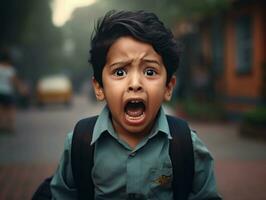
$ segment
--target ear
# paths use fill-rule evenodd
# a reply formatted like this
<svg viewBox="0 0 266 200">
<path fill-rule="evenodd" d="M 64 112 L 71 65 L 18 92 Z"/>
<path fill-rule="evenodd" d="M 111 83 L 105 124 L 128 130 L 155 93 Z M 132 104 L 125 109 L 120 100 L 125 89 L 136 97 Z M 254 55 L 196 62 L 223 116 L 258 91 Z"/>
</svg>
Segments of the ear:
<svg viewBox="0 0 266 200">
<path fill-rule="evenodd" d="M 177 76 L 173 75 L 167 84 L 166 87 L 164 98 L 165 101 L 170 101 L 172 96 L 173 90 L 176 84 L 176 77 Z"/>
<path fill-rule="evenodd" d="M 101 86 L 97 80 L 93 77 L 92 80 L 94 90 L 96 98 L 98 99 L 96 100 L 102 101 L 106 98 L 105 97 L 102 86 Z"/>
</svg>

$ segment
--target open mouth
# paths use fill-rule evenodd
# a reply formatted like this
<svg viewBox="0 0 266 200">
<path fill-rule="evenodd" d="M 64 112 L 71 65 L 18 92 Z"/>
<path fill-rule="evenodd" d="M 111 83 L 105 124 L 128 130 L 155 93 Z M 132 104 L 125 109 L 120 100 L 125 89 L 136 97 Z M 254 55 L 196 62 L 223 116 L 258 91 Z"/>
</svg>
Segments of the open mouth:
<svg viewBox="0 0 266 200">
<path fill-rule="evenodd" d="M 136 119 L 142 117 L 145 111 L 145 105 L 143 101 L 141 100 L 131 100 L 127 102 L 125 106 L 125 111 L 126 115 L 132 119 Z"/>
</svg>

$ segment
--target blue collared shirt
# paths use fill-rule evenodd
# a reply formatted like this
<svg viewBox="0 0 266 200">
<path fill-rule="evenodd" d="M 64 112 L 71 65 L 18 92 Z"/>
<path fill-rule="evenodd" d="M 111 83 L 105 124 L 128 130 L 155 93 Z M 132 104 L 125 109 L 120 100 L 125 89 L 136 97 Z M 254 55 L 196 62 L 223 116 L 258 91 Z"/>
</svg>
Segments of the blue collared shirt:
<svg viewBox="0 0 266 200">
<path fill-rule="evenodd" d="M 120 200 L 129 199 L 156 199 L 169 200 L 173 199 L 173 193 L 171 188 L 172 172 L 172 167 L 169 152 L 169 140 L 172 139 L 165 113 L 161 107 L 155 124 L 151 132 L 133 149 L 125 142 L 119 138 L 112 125 L 109 115 L 109 110 L 106 106 L 97 119 L 93 133 L 91 144 L 95 143 L 94 160 L 94 164 L 92 172 L 91 171 L 95 187 L 95 199 L 99 200 L 102 199 L 106 200 L 111 199 Z M 213 166 L 213 159 L 209 152 L 205 146 L 193 131 L 191 133 L 194 149 L 195 165 L 195 173 L 192 193 L 189 196 L 189 200 L 198 200 L 219 197 L 216 187 Z M 73 178 L 71 166 L 71 143 L 73 134 L 69 133 L 65 142 L 65 149 L 58 168 L 51 183 L 51 188 L 53 199 L 66 200 L 76 199 L 77 192 Z"/>
</svg>

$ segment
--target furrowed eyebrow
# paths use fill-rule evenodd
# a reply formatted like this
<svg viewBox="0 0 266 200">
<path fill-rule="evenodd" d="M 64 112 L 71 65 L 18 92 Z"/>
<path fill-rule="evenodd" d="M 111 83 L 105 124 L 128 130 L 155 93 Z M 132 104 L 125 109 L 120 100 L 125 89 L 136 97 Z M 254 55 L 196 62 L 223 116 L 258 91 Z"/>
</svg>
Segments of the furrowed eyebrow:
<svg viewBox="0 0 266 200">
<path fill-rule="evenodd" d="M 108 66 L 111 68 L 111 69 L 117 66 L 121 66 L 129 64 L 131 61 L 120 61 L 112 63 Z"/>
<path fill-rule="evenodd" d="M 151 59 L 143 59 L 144 63 L 145 62 L 154 64 L 161 65 L 163 64 L 159 62 L 159 61 Z"/>
</svg>

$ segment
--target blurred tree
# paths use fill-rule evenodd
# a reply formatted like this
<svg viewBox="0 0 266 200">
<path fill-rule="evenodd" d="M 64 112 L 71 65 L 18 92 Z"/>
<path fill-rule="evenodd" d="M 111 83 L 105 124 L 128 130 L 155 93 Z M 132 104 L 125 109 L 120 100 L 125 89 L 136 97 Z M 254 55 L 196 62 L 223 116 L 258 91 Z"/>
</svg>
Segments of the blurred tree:
<svg viewBox="0 0 266 200">
<path fill-rule="evenodd" d="M 62 37 L 61 30 L 55 27 L 52 23 L 51 16 L 52 16 L 51 9 L 49 4 L 51 0 L 46 1 L 40 0 L 34 0 L 31 5 L 31 8 L 29 16 L 25 23 L 25 28 L 22 34 L 21 43 L 24 49 L 25 54 L 27 59 L 27 66 L 29 66 L 29 72 L 36 77 L 40 76 L 43 74 L 51 73 L 59 71 L 63 67 L 61 63 L 62 59 L 61 53 L 62 45 Z"/>
<path fill-rule="evenodd" d="M 72 15 L 71 19 L 62 27 L 62 31 L 64 36 L 64 55 L 63 53 L 64 60 L 64 64 L 67 68 L 71 70 L 71 74 L 72 74 L 74 82 L 74 86 L 77 88 L 81 86 L 82 82 L 88 80 L 92 71 L 88 64 L 90 39 L 95 23 L 96 19 L 101 16 L 107 10 L 102 3 L 96 3 L 88 7 L 80 8 L 76 9 Z"/>
<path fill-rule="evenodd" d="M 33 80 L 38 78 L 42 74 L 58 70 L 56 68 L 60 67 L 60 55 L 62 40 L 60 29 L 54 27 L 52 23 L 51 16 L 50 0 L 42 1 L 44 0 L 26 0 L 22 1 L 18 0 L 1 0 L 0 21 L 0 25 L 1 29 L 0 34 L 0 46 L 6 46 L 16 51 L 19 56 L 15 57 L 15 63 L 18 68 L 19 73 L 25 78 Z"/>
<path fill-rule="evenodd" d="M 1 29 L 0 36 L 0 46 L 4 46 L 16 43 L 20 41 L 20 34 L 24 29 L 25 22 L 28 18 L 31 4 L 35 0 L 26 0 L 22 1 L 16 0 L 1 0 L 0 7 L 0 25 Z"/>
</svg>

